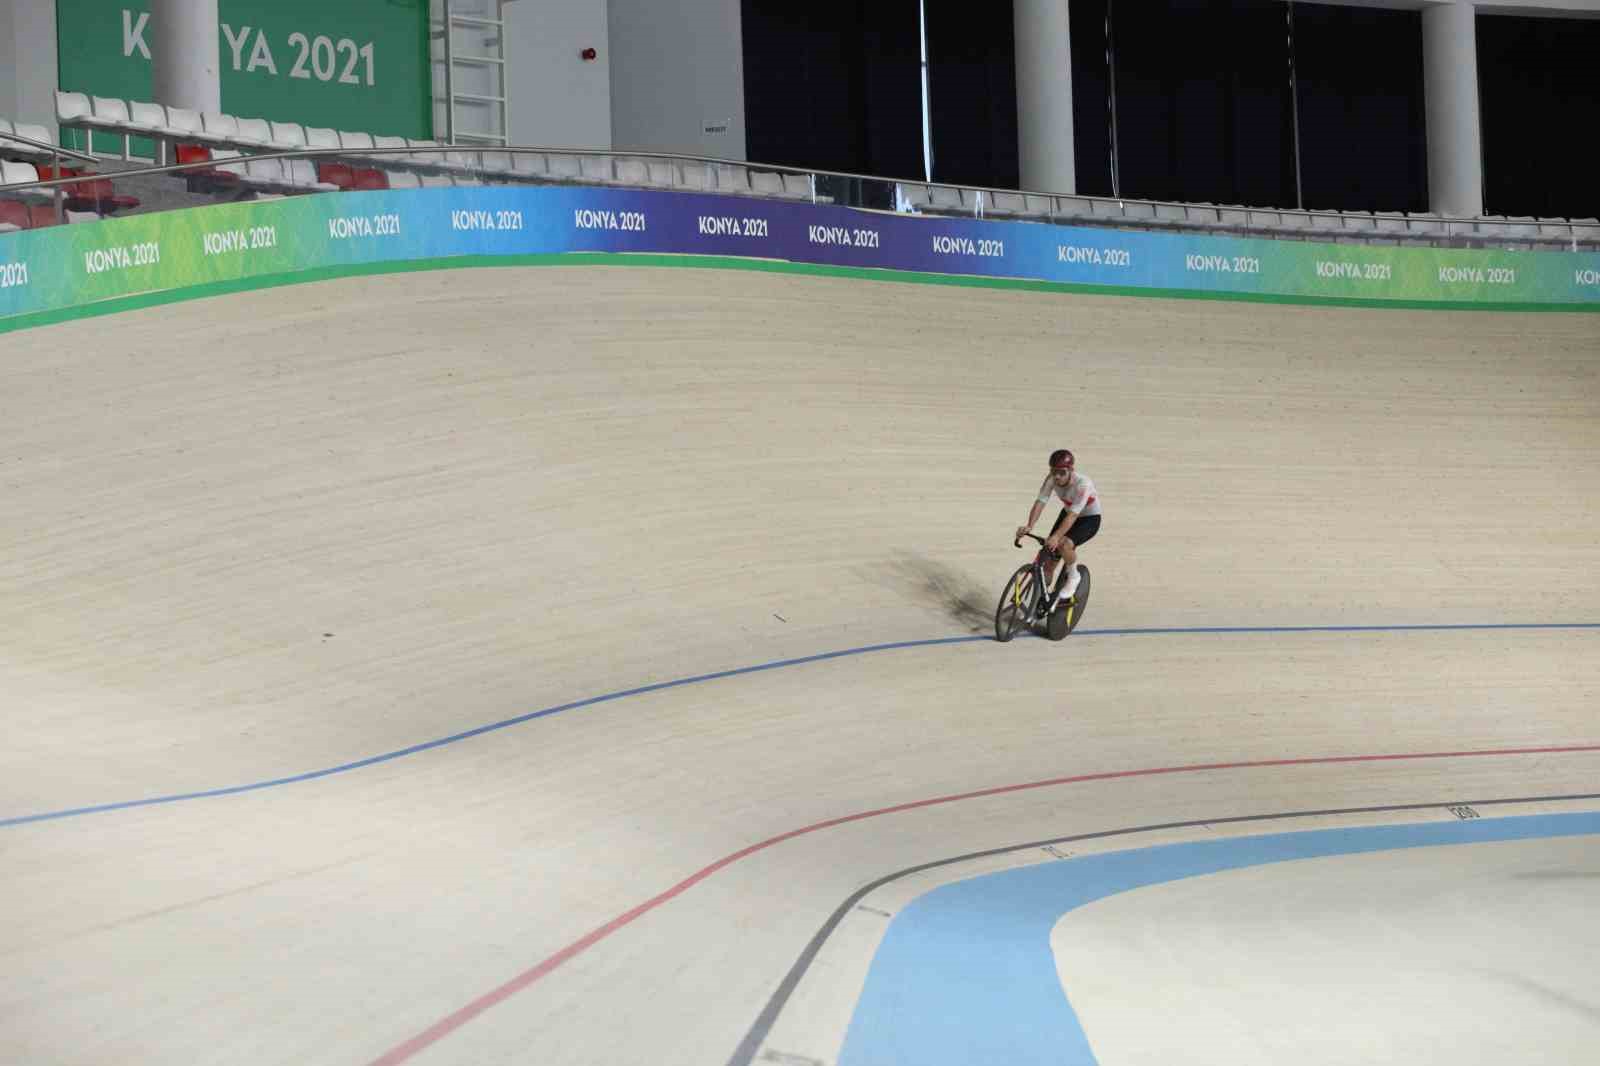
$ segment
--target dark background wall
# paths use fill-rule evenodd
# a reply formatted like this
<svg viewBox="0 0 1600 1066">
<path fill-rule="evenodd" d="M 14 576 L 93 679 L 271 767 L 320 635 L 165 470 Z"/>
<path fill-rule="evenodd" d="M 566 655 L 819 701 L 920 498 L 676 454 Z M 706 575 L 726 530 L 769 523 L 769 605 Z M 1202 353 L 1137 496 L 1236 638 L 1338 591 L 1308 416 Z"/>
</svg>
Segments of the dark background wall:
<svg viewBox="0 0 1600 1066">
<path fill-rule="evenodd" d="M 1347 210 L 1427 212 L 1428 190 L 1421 12 L 1304 4 L 1293 5 L 1295 54 L 1299 104 L 1302 185 L 1305 207 Z"/>
<path fill-rule="evenodd" d="M 1600 20 L 1535 18 L 1479 14 L 1476 21 L 1479 54 L 1480 112 L 1485 172 L 1485 213 L 1541 217 L 1595 217 L 1600 214 L 1600 182 L 1595 181 L 1594 144 L 1596 114 L 1600 114 Z"/>
<path fill-rule="evenodd" d="M 1078 192 L 1106 196 L 1113 192 L 1107 22 L 1115 55 L 1117 165 L 1121 195 L 1135 198 L 1296 207 L 1294 120 L 1299 120 L 1300 190 L 1307 208 L 1420 212 L 1429 209 L 1421 12 L 1261 0 L 1071 0 L 1073 109 Z M 800 7 L 743 0 L 748 157 L 755 161 L 912 179 L 923 176 L 918 0 L 819 0 Z M 1546 217 L 1595 216 L 1600 196 L 1588 174 L 1590 127 L 1600 104 L 1600 21 L 1478 15 L 1487 212 Z M 1012 5 L 926 0 L 934 181 L 1013 189 L 1019 184 Z M 1296 90 L 1290 90 L 1290 14 Z"/>
<path fill-rule="evenodd" d="M 813 0 L 801 6 L 746 0 L 742 4 L 747 156 L 752 161 L 918 180 L 923 176 L 918 0 Z"/>
<path fill-rule="evenodd" d="M 973 4 L 967 0 L 926 0 L 934 180 L 947 183 L 1013 189 L 1018 187 L 1017 113 L 1012 3 Z"/>
</svg>

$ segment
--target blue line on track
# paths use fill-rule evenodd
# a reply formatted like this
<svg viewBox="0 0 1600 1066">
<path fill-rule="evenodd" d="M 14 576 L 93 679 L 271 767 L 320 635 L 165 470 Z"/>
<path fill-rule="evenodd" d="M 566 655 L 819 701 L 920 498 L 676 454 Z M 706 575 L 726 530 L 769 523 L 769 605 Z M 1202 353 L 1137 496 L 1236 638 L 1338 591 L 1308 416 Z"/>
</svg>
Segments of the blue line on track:
<svg viewBox="0 0 1600 1066">
<path fill-rule="evenodd" d="M 742 667 L 651 684 L 550 707 L 390 752 L 305 773 L 228 787 L 79 807 L 0 819 L 0 828 L 121 810 L 238 794 L 318 779 L 391 761 L 561 713 L 627 698 L 699 683 L 829 660 L 891 650 L 992 641 L 993 637 L 981 635 L 883 643 Z M 1296 633 L 1341 633 L 1480 630 L 1600 630 L 1600 623 L 1530 623 L 1526 624 L 1449 624 L 1423 625 L 1126 628 L 1122 629 L 1077 630 L 1072 639 L 1094 636 Z"/>
</svg>

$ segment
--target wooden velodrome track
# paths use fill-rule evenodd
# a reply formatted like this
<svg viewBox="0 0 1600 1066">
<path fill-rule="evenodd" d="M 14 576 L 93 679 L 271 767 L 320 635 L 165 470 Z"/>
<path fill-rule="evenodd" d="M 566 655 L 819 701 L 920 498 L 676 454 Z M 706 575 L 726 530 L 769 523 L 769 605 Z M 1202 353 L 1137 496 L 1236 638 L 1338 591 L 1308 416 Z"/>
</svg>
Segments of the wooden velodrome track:
<svg viewBox="0 0 1600 1066">
<path fill-rule="evenodd" d="M 1600 326 L 1595 315 L 1410 312 L 1083 296 L 707 270 L 588 267 L 448 271 L 294 286 L 13 333 L 0 353 L 0 702 L 0 1061 L 20 1063 L 727 1063 L 823 922 L 860 886 L 910 866 L 1011 844 L 1155 823 L 1314 810 L 1600 792 L 1600 756 L 1599 745 L 1600 631 L 1585 628 L 1296 630 L 1309 627 L 1588 623 L 1600 619 Z M 880 648 L 587 701 L 648 686 L 857 648 L 984 635 L 1047 452 L 1065 444 L 1102 489 L 1106 525 L 1084 554 L 1096 579 L 1085 629 L 1062 644 L 973 640 Z M 861 966 L 822 973 L 825 1003 L 780 1026 L 797 1043 L 837 1048 Z"/>
</svg>

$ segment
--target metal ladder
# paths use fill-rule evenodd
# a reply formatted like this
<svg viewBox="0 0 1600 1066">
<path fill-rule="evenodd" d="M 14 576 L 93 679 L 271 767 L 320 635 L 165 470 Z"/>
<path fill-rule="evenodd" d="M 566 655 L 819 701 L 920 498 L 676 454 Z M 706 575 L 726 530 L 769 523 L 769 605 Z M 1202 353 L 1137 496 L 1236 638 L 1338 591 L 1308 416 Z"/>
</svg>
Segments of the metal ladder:
<svg viewBox="0 0 1600 1066">
<path fill-rule="evenodd" d="M 504 10 L 505 0 L 431 0 L 430 49 L 435 83 L 434 136 L 447 144 L 509 144 L 509 108 L 507 88 Z M 438 93 L 441 72 L 443 95 Z"/>
</svg>

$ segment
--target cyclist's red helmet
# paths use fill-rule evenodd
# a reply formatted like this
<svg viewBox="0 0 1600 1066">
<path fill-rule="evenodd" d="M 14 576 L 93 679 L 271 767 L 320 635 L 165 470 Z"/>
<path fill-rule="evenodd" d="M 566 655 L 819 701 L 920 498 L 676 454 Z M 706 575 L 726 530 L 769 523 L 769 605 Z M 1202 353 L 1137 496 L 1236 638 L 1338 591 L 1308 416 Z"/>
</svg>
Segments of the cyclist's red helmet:
<svg viewBox="0 0 1600 1066">
<path fill-rule="evenodd" d="M 1067 449 L 1057 449 L 1049 455 L 1049 465 L 1051 469 L 1065 469 L 1070 470 L 1074 467 L 1075 459 L 1072 452 Z"/>
</svg>

